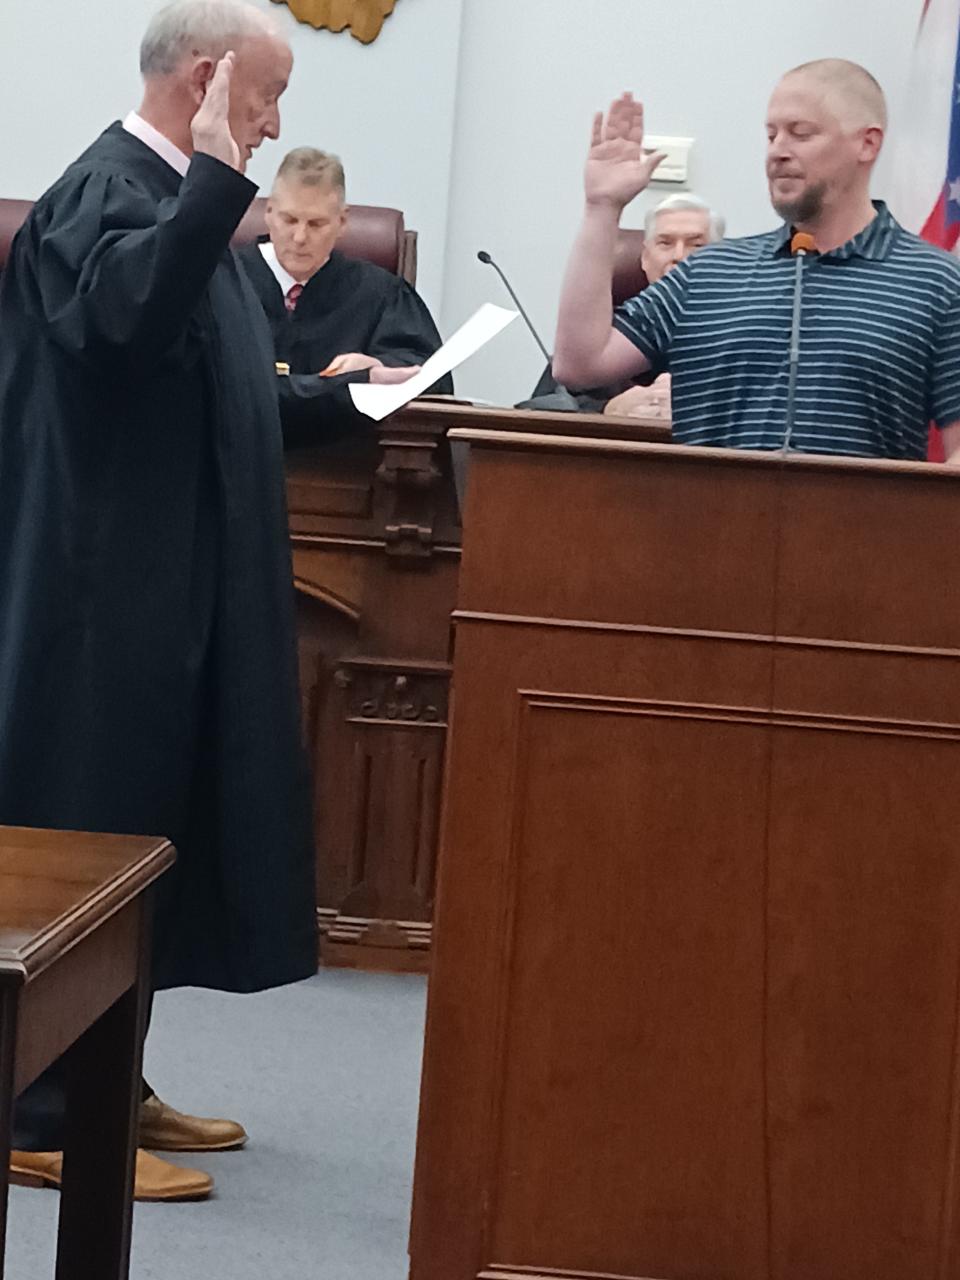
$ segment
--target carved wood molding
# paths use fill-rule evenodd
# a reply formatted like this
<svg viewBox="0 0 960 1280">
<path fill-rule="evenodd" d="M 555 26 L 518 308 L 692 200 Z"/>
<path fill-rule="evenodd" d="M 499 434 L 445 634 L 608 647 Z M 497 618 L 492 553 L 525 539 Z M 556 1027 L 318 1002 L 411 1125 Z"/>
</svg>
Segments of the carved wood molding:
<svg viewBox="0 0 960 1280">
<path fill-rule="evenodd" d="M 960 725 L 949 721 L 929 722 L 805 710 L 787 710 L 775 707 L 741 706 L 647 699 L 621 698 L 572 693 L 517 690 L 520 700 L 525 709 L 669 719 L 745 724 L 776 729 L 783 728 L 906 738 L 920 738 L 932 741 L 960 742 Z"/>
<path fill-rule="evenodd" d="M 317 908 L 318 930 L 322 939 L 344 944 L 429 951 L 431 942 L 432 926 L 430 922 L 416 921 L 392 921 L 363 917 L 344 916 L 329 908 Z"/>
<path fill-rule="evenodd" d="M 375 476 L 388 497 L 384 531 L 387 554 L 409 563 L 428 560 L 434 553 L 434 530 L 442 474 L 435 460 L 438 442 L 412 438 L 406 439 L 381 439 L 382 459 Z"/>
<path fill-rule="evenodd" d="M 349 601 L 319 583 L 311 581 L 299 575 L 294 575 L 294 586 L 295 590 L 330 607 L 354 622 L 358 622 L 360 618 L 360 605 Z"/>
<path fill-rule="evenodd" d="M 318 29 L 324 28 L 339 34 L 349 26 L 352 35 L 363 44 L 371 44 L 379 35 L 385 20 L 394 11 L 396 0 L 274 0 L 274 3 L 286 3 L 297 19 Z"/>
</svg>

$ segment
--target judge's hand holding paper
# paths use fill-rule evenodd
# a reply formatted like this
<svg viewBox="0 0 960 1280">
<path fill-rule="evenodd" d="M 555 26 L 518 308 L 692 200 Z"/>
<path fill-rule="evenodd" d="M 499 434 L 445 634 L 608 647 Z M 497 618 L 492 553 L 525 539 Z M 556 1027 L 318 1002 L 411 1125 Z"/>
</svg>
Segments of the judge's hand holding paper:
<svg viewBox="0 0 960 1280">
<path fill-rule="evenodd" d="M 374 420 L 380 421 L 429 388 L 441 377 L 451 372 L 472 355 L 478 351 L 517 317 L 518 313 L 486 302 L 474 314 L 445 344 L 426 361 L 418 372 L 400 385 L 351 384 L 350 394 L 357 409 Z M 402 370 L 381 370 L 382 373 L 410 374 L 410 368 Z"/>
<path fill-rule="evenodd" d="M 368 370 L 370 383 L 374 385 L 394 385 L 407 381 L 419 372 L 422 366 L 418 364 L 398 367 L 388 366 L 373 358 L 359 355 L 350 354 L 343 356 L 339 356 L 317 375 L 322 378 L 333 377 L 347 373 Z"/>
</svg>

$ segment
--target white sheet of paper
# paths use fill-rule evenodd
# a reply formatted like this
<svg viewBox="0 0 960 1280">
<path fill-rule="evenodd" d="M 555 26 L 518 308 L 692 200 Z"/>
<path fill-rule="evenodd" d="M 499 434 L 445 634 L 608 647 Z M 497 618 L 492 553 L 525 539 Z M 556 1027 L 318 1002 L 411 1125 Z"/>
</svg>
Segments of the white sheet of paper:
<svg viewBox="0 0 960 1280">
<path fill-rule="evenodd" d="M 484 303 L 441 348 L 425 361 L 420 372 L 405 382 L 395 385 L 349 384 L 350 394 L 357 409 L 376 421 L 380 421 L 429 388 L 441 377 L 450 372 L 479 350 L 518 316 L 518 312 L 500 307 L 490 303 Z"/>
</svg>

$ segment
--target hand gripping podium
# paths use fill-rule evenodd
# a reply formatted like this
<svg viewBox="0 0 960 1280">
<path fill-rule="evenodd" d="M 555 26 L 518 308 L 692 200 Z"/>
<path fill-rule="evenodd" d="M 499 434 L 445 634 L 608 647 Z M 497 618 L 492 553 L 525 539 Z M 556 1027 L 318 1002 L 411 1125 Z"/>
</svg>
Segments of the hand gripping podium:
<svg viewBox="0 0 960 1280">
<path fill-rule="evenodd" d="M 472 454 L 457 621 L 454 696 L 411 1238 L 411 1280 L 567 1280 L 596 1276 L 664 1280 L 960 1280 L 960 596 L 953 569 L 960 538 L 960 471 L 917 464 L 770 455 L 464 429 Z"/>
</svg>

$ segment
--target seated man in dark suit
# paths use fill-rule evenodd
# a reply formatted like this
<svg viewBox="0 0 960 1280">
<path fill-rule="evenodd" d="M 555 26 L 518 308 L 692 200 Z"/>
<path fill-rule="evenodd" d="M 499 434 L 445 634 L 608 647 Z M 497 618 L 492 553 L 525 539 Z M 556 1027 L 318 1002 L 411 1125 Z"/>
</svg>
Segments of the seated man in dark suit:
<svg viewBox="0 0 960 1280">
<path fill-rule="evenodd" d="M 348 221 L 343 167 L 337 157 L 306 146 L 290 152 L 281 163 L 266 208 L 268 236 L 237 251 L 268 318 L 274 338 L 282 421 L 287 444 L 312 443 L 336 437 L 370 421 L 355 411 L 346 385 L 351 381 L 387 382 L 405 381 L 442 343 L 429 311 L 414 289 L 403 279 L 371 263 L 347 257 L 335 249 Z M 452 390 L 448 378 L 438 391 Z"/>
<path fill-rule="evenodd" d="M 656 283 L 674 267 L 704 245 L 723 239 L 726 221 L 700 198 L 692 194 L 677 194 L 668 197 L 648 211 L 645 221 L 645 236 L 641 257 L 641 266 L 649 285 Z M 613 386 L 596 388 L 565 394 L 570 397 L 569 407 L 581 411 L 614 415 L 670 418 L 670 375 L 665 373 L 654 379 L 648 375 Z M 534 393 L 535 397 L 556 390 L 558 386 L 548 367 Z"/>
</svg>

